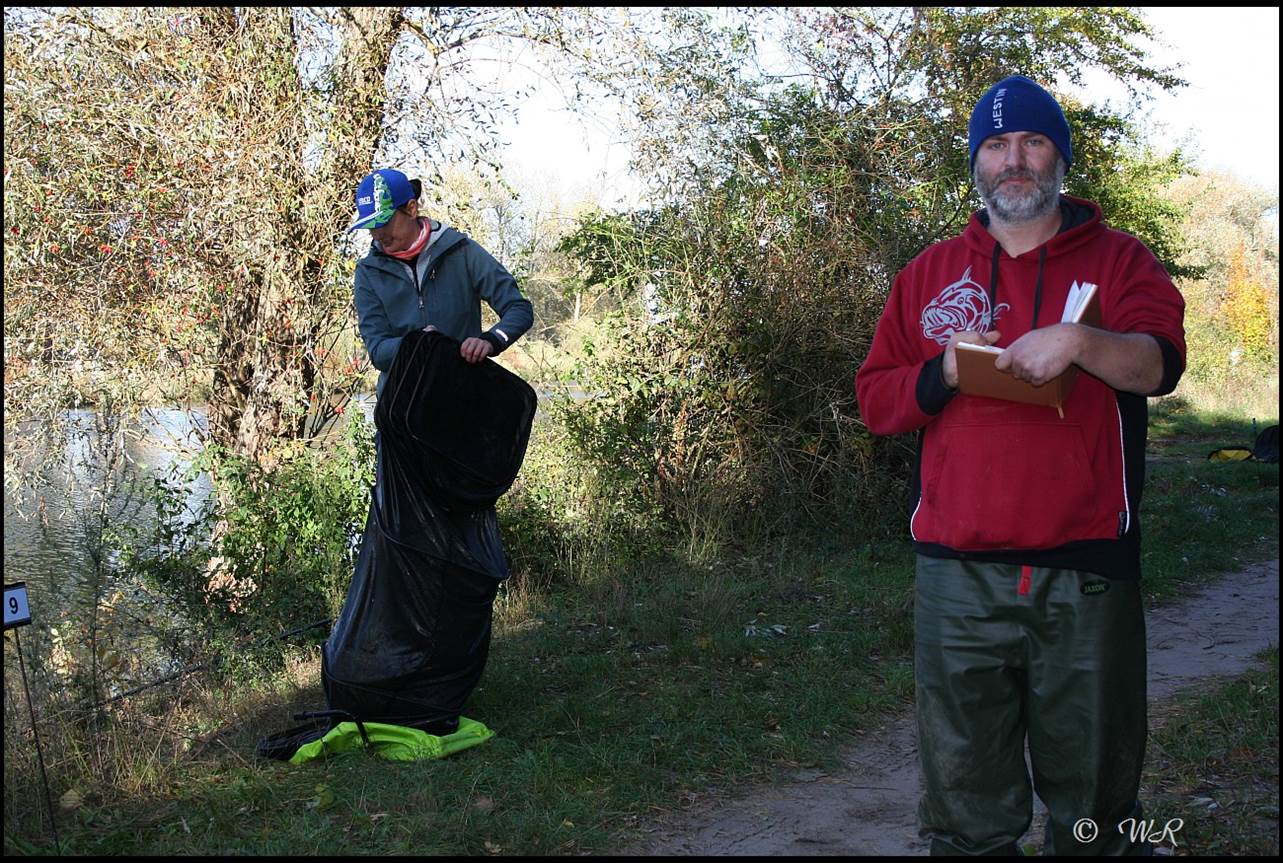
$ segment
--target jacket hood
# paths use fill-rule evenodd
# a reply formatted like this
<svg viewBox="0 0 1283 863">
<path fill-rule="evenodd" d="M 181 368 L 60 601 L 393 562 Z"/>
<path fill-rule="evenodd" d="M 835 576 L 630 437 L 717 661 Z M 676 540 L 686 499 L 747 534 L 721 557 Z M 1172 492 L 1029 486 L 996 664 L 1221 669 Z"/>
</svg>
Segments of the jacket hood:
<svg viewBox="0 0 1283 863">
<path fill-rule="evenodd" d="M 439 237 L 430 243 L 426 250 L 428 264 L 430 264 L 455 247 L 469 239 L 466 235 L 449 226 L 440 226 L 435 232 L 439 232 Z M 358 262 L 358 266 L 366 265 L 399 273 L 406 263 L 384 253 L 377 242 L 372 242 L 369 252 Z"/>
<path fill-rule="evenodd" d="M 1106 229 L 1100 208 L 1093 202 L 1062 194 L 1061 199 L 1062 212 L 1068 207 L 1069 213 L 1077 217 L 1072 221 L 1079 222 L 1067 230 L 1062 230 L 1042 245 L 1020 255 L 1015 259 L 1036 258 L 1044 248 L 1048 260 L 1071 253 L 1095 238 Z M 969 249 L 987 257 L 993 254 L 997 240 L 988 230 L 988 214 L 986 210 L 980 210 L 972 214 L 963 236 Z"/>
</svg>

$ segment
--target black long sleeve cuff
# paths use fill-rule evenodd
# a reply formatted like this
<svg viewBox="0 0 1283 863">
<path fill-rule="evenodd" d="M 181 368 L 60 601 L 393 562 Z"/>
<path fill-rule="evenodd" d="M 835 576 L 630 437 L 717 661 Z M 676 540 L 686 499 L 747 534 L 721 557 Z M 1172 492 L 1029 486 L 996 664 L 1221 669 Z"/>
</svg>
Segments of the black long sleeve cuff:
<svg viewBox="0 0 1283 863">
<path fill-rule="evenodd" d="M 480 334 L 480 338 L 490 343 L 493 349 L 490 356 L 496 356 L 502 352 L 510 344 L 499 337 L 491 331 Z"/>
<path fill-rule="evenodd" d="M 1166 395 L 1175 390 L 1184 370 L 1184 364 L 1176 347 L 1166 337 L 1150 334 L 1157 342 L 1162 355 L 1163 373 L 1161 382 L 1156 392 L 1150 393 L 1150 397 Z"/>
<path fill-rule="evenodd" d="M 957 390 L 949 389 L 943 381 L 943 365 L 944 354 L 943 353 L 924 363 L 916 384 L 915 393 L 919 409 L 925 414 L 938 415 L 957 394 Z"/>
</svg>

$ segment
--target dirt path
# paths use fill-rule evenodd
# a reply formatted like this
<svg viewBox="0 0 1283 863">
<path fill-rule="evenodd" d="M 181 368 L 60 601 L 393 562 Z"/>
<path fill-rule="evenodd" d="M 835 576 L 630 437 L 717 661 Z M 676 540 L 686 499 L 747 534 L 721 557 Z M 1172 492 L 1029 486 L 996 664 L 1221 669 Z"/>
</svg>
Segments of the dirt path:
<svg viewBox="0 0 1283 863">
<path fill-rule="evenodd" d="M 848 769 L 839 774 L 797 775 L 789 785 L 757 789 L 741 799 L 703 802 L 653 828 L 653 839 L 630 853 L 652 855 L 923 855 L 928 847 L 916 834 L 915 810 L 921 792 L 912 714 L 890 723 L 861 746 L 843 753 Z M 1254 653 L 1279 642 L 1279 560 L 1251 566 L 1182 601 L 1147 611 L 1150 700 L 1166 698 L 1183 686 L 1208 677 L 1236 675 L 1250 667 Z"/>
</svg>

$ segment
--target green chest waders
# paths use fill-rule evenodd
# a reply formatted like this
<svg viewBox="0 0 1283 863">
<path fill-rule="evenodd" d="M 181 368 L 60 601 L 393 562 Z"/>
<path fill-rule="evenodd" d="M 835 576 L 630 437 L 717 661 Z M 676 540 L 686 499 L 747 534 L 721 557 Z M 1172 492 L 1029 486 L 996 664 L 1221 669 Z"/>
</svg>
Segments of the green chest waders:
<svg viewBox="0 0 1283 863">
<path fill-rule="evenodd" d="M 1018 854 L 1017 841 L 1029 827 L 1032 815 L 1031 784 L 1023 754 L 1027 736 L 1033 771 L 1032 786 L 1049 810 L 1045 854 L 1147 854 L 1149 845 L 1131 842 L 1125 820 L 1141 817 L 1138 794 L 1146 736 L 1146 655 L 1144 621 L 1138 581 L 1109 580 L 1089 573 L 918 556 L 915 595 L 915 673 L 919 747 L 926 791 L 919 807 L 920 832 L 931 837 L 933 854 Z"/>
</svg>

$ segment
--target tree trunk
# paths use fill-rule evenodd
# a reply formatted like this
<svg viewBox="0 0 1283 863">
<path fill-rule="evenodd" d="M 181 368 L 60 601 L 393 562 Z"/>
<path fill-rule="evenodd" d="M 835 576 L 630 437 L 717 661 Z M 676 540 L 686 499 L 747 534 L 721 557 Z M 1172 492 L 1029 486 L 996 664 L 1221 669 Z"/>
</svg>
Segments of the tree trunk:
<svg viewBox="0 0 1283 863">
<path fill-rule="evenodd" d="M 245 113 L 250 132 L 258 132 L 261 158 L 272 159 L 279 200 L 257 202 L 247 212 L 272 207 L 267 222 L 250 219 L 237 236 L 238 244 L 258 254 L 241 256 L 222 317 L 209 417 L 211 438 L 230 451 L 248 456 L 264 468 L 273 466 L 275 443 L 301 439 L 321 375 L 314 347 L 347 319 L 349 303 L 338 301 L 324 265 L 354 211 L 350 194 L 368 168 L 379 139 L 385 104 L 384 78 L 403 15 L 396 8 L 354 8 L 335 13 L 343 44 L 333 68 L 333 87 L 326 106 L 305 90 L 292 61 L 298 50 L 290 11 L 246 8 L 236 26 L 229 25 L 229 16 L 211 13 L 203 20 L 227 38 L 253 43 L 249 54 L 271 56 L 270 52 L 289 52 L 289 67 L 267 65 L 253 73 L 256 94 L 231 108 Z M 306 169 L 302 149 L 308 139 L 306 110 L 326 109 L 327 136 L 320 165 L 314 172 Z"/>
</svg>

